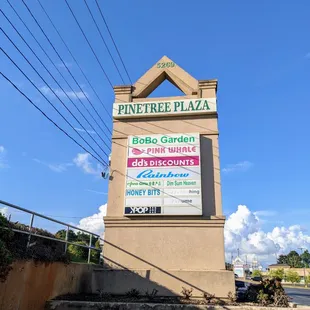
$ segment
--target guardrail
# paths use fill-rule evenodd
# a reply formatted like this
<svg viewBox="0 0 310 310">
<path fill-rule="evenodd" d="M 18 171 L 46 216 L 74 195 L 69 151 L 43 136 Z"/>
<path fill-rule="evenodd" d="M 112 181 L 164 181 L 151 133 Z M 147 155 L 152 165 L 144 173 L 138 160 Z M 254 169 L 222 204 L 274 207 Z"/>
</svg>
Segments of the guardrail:
<svg viewBox="0 0 310 310">
<path fill-rule="evenodd" d="M 67 252 L 68 244 L 88 249 L 88 258 L 87 262 L 90 263 L 91 253 L 92 250 L 99 252 L 103 251 L 92 246 L 92 239 L 94 235 L 99 240 L 103 241 L 103 239 L 97 234 L 91 232 L 63 222 L 56 220 L 52 218 L 24 208 L 15 205 L 4 201 L 0 200 L 0 205 L 2 205 L 13 208 L 26 213 L 30 214 L 30 223 L 28 227 L 28 231 L 19 230 L 19 229 L 12 228 L 12 231 L 19 233 L 26 234 L 30 237 L 28 237 L 27 247 L 29 247 L 31 240 L 31 236 L 39 237 L 40 238 L 52 240 L 60 242 L 65 243 L 65 253 Z M 37 217 L 45 219 L 64 226 L 67 228 L 66 233 L 65 240 L 46 236 L 39 234 L 34 231 L 33 223 L 36 216 Z M 77 230 L 90 235 L 90 237 L 88 246 L 72 242 L 68 240 L 70 228 L 74 230 Z M 99 255 L 99 264 L 101 259 L 101 255 Z"/>
</svg>

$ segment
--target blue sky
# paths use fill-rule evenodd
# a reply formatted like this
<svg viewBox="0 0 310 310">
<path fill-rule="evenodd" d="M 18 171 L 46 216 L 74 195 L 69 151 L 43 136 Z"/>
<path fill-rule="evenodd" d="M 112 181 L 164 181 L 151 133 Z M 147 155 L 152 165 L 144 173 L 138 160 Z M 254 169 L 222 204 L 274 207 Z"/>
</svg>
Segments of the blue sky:
<svg viewBox="0 0 310 310">
<path fill-rule="evenodd" d="M 238 204 L 246 205 L 252 212 L 259 211 L 263 231 L 270 231 L 276 226 L 301 225 L 302 229 L 309 230 L 309 163 L 310 145 L 308 141 L 310 106 L 310 63 L 309 18 L 310 2 L 305 0 L 296 2 L 261 1 L 257 2 L 205 1 L 189 2 L 174 1 L 118 1 L 100 2 L 107 21 L 113 34 L 133 82 L 165 54 L 197 79 L 218 79 L 218 101 L 222 179 L 223 208 L 226 215 L 236 212 Z M 98 213 L 98 207 L 106 203 L 107 181 L 98 177 L 96 163 L 89 158 L 89 166 L 77 166 L 77 153 L 85 153 L 52 125 L 4 80 L 0 78 L 0 144 L 3 149 L 0 155 L 0 199 L 5 200 L 42 213 L 61 217 L 64 221 L 77 223 L 79 219 Z M 44 6 L 101 98 L 107 109 L 111 111 L 113 102 L 113 92 L 80 32 L 65 3 L 61 1 L 44 2 Z M 82 76 L 35 0 L 29 0 L 28 5 L 102 117 L 111 129 L 111 120 Z M 70 4 L 114 85 L 122 84 L 83 2 L 70 0 Z M 70 129 L 41 96 L 1 52 L 1 70 L 9 77 L 51 117 L 69 131 Z M 34 22 L 21 1 L 12 1 L 18 12 L 66 77 L 70 78 L 57 57 Z M 57 73 L 6 2 L 2 2 L 1 8 L 55 75 Z M 33 82 L 42 88 L 44 84 L 1 33 L 1 45 L 21 67 Z M 7 22 L 2 18 L 3 29 L 36 67 L 41 68 L 39 63 Z M 152 96 L 173 95 L 179 92 L 165 82 Z M 97 10 L 94 1 L 88 1 L 108 42 L 112 46 Z M 42 67 L 40 72 L 53 88 L 58 88 Z M 74 90 L 79 91 L 73 81 L 69 80 Z M 63 87 L 69 92 L 67 87 L 59 77 Z M 126 84 L 129 79 L 123 74 Z"/>
</svg>

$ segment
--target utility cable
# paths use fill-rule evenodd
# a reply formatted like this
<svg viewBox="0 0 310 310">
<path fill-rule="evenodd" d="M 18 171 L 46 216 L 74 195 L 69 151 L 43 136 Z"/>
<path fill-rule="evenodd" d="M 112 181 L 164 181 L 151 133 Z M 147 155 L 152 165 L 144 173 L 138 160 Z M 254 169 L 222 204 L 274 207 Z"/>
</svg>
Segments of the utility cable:
<svg viewBox="0 0 310 310">
<path fill-rule="evenodd" d="M 104 163 L 94 155 L 77 141 L 56 123 L 42 110 L 23 92 L 6 76 L 1 72 L 0 73 L 15 89 L 31 103 L 38 111 L 42 113 L 45 118 L 46 118 L 55 126 L 68 137 L 75 143 L 80 147 L 86 152 L 88 153 L 101 164 L 104 166 L 108 164 L 105 161 Z M 44 95 L 43 95 L 46 99 L 47 100 L 48 100 Z"/>
<path fill-rule="evenodd" d="M 89 12 L 96 27 L 105 46 L 109 54 L 116 69 L 124 85 L 125 83 L 125 82 L 123 78 L 115 61 L 111 53 L 109 48 L 106 43 L 105 39 L 104 39 L 101 31 L 91 11 L 89 6 L 88 5 L 86 0 L 84 0 L 84 2 Z"/>
<path fill-rule="evenodd" d="M 106 143 L 101 137 L 94 127 L 91 124 L 71 98 L 54 77 L 48 69 L 43 63 L 37 55 L 19 32 L 7 17 L 4 12 L 0 9 L 1 12 L 20 37 L 38 60 L 45 69 L 57 84 L 65 95 L 71 101 L 74 106 L 98 136 L 106 146 L 108 149 L 110 148 Z M 77 120 L 81 126 L 82 128 L 90 137 L 97 145 L 103 152 L 105 152 L 102 148 L 93 137 L 79 121 Z M 8 38 L 11 42 L 11 43 L 15 45 L 10 38 Z"/>
<path fill-rule="evenodd" d="M 112 116 L 110 116 L 110 112 L 107 109 L 96 91 L 89 80 L 81 67 L 76 59 L 65 41 L 61 35 L 59 31 L 52 20 L 51 19 L 49 15 L 41 3 L 40 0 L 37 0 L 42 9 L 52 25 L 54 29 L 57 33 L 61 40 L 71 56 L 75 63 L 78 67 L 84 77 L 88 83 L 94 93 L 103 107 L 110 119 L 112 120 Z"/>
<path fill-rule="evenodd" d="M 77 24 L 83 35 L 92 51 L 105 76 L 109 83 L 112 88 L 113 88 L 113 85 L 107 74 L 102 65 L 99 59 L 91 45 L 85 33 L 80 25 L 80 24 L 77 19 L 75 15 L 67 1 L 68 0 L 65 0 L 66 3 L 69 9 Z M 23 2 L 25 1 L 23 0 L 22 0 Z"/>
<path fill-rule="evenodd" d="M 47 98 L 42 92 L 31 80 L 21 69 L 14 61 L 3 49 L 4 48 L 0 48 L 1 50 L 9 59 L 15 66 L 26 78 L 37 90 L 39 92 L 40 92 L 43 97 L 51 104 L 54 109 L 66 122 L 80 137 L 94 152 L 104 163 L 105 161 L 93 148 L 83 137 L 74 127 L 59 111 L 53 104 L 50 100 L 47 99 Z M 37 71 L 31 64 L 28 60 L 28 59 L 24 57 L 26 60 L 37 74 L 38 74 L 45 83 L 46 84 L 48 85 L 45 81 Z M 55 95 L 56 96 L 57 96 L 59 100 L 63 103 L 51 88 L 49 87 Z M 6 35 L 2 29 L 1 27 L 1 31 Z M 104 154 L 107 156 L 108 156 L 106 153 Z M 17 48 L 19 52 L 20 52 L 18 48 Z M 21 54 L 24 56 L 22 53 Z"/>
<path fill-rule="evenodd" d="M 131 79 L 128 73 L 127 69 L 121 56 L 118 48 L 113 37 L 111 32 L 105 19 L 101 9 L 99 5 L 98 0 L 95 0 L 101 16 L 103 20 L 108 31 L 113 43 L 116 50 L 121 61 L 128 78 L 132 86 L 132 84 L 133 84 Z"/>
<path fill-rule="evenodd" d="M 33 14 L 30 9 L 27 5 L 24 0 L 22 0 L 23 3 L 34 20 L 49 43 L 50 44 L 57 55 L 68 72 L 80 89 L 81 91 L 84 95 L 87 100 L 91 105 L 97 115 L 103 123 L 106 128 L 111 135 L 111 132 L 102 118 L 89 99 L 80 85 L 72 74 L 65 62 L 57 51 L 56 49 L 46 34 Z M 102 131 L 105 133 L 103 130 Z"/>
<path fill-rule="evenodd" d="M 28 31 L 32 37 L 36 42 L 39 46 L 45 55 L 46 56 L 57 71 L 71 90 L 75 95 L 77 99 L 81 102 L 82 105 L 86 110 L 90 116 L 108 139 L 110 139 L 110 138 L 103 129 L 97 121 L 93 116 L 80 98 L 72 88 L 66 79 L 50 57 L 40 43 L 36 38 L 32 32 L 12 5 L 9 0 L 7 0 L 8 3 L 19 19 L 23 24 L 24 26 Z M 111 134 L 111 131 L 108 130 L 110 134 Z"/>
</svg>

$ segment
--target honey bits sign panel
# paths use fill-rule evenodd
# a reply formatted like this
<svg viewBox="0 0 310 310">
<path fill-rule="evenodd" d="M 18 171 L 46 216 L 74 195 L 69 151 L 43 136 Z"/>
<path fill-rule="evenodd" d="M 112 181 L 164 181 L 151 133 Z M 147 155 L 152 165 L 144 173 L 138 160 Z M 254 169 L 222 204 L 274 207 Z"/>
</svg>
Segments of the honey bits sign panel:
<svg viewBox="0 0 310 310">
<path fill-rule="evenodd" d="M 142 136 L 128 136 L 128 144 L 125 201 L 125 208 L 124 213 L 126 216 L 147 215 L 202 215 L 201 188 L 200 147 L 200 138 L 198 133 L 193 133 L 189 134 L 174 134 Z"/>
</svg>

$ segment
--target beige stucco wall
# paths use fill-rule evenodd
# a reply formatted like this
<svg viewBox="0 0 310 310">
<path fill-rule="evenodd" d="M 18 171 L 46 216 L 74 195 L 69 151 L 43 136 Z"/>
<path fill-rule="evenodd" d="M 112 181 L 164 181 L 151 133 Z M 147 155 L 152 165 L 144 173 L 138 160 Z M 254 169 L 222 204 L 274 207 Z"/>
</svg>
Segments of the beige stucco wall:
<svg viewBox="0 0 310 310">
<path fill-rule="evenodd" d="M 114 225 L 110 223 L 105 235 L 106 240 L 104 254 L 105 262 L 115 267 L 134 269 L 155 269 L 206 270 L 218 270 L 225 269 L 224 252 L 223 231 L 222 226 L 224 221 L 220 220 L 200 221 L 193 224 L 191 220 L 171 221 L 171 224 L 165 223 L 144 221 L 139 220 L 138 223 L 117 223 L 116 220 Z"/>
<path fill-rule="evenodd" d="M 94 266 L 83 264 L 78 264 L 72 263 L 68 265 L 61 263 L 40 263 L 36 264 L 32 261 L 17 261 L 12 265 L 13 269 L 10 272 L 5 282 L 0 284 L 0 309 L 7 310 L 40 310 L 44 309 L 45 302 L 49 299 L 61 295 L 71 293 L 91 293 L 92 289 L 92 271 Z"/>
</svg>

